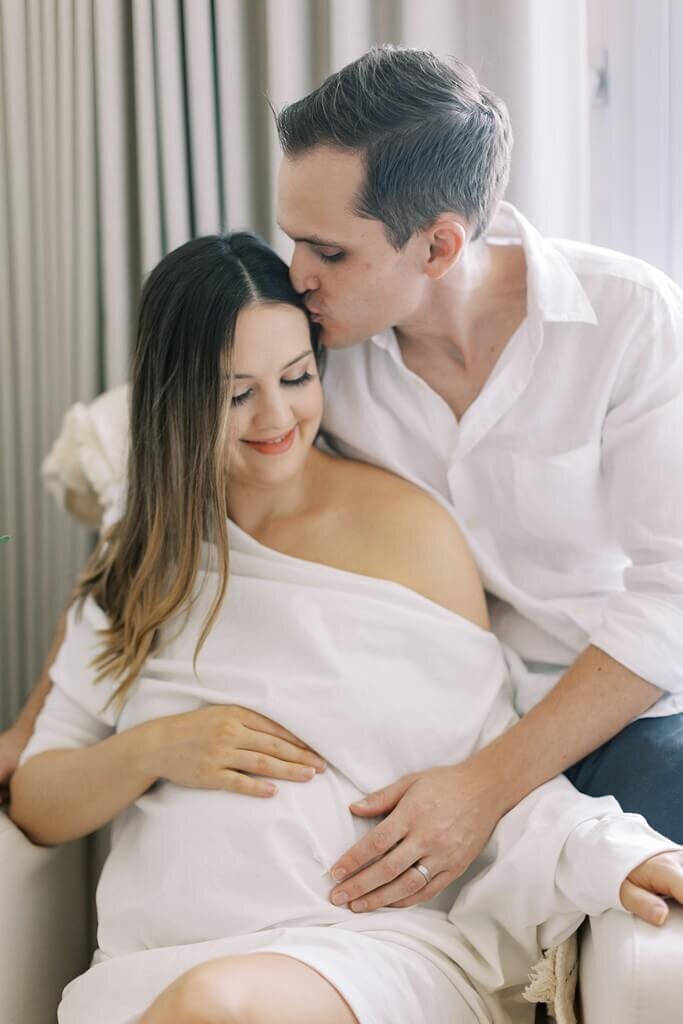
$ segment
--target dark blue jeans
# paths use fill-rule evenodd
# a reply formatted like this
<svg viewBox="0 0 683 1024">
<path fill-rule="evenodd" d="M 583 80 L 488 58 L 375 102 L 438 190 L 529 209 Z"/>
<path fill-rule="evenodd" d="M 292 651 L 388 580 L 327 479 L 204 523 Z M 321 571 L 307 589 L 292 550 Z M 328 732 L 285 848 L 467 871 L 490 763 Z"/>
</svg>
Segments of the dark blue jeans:
<svg viewBox="0 0 683 1024">
<path fill-rule="evenodd" d="M 669 716 L 637 719 L 608 742 L 567 770 L 566 775 L 579 791 L 591 796 L 613 795 L 619 802 L 623 810 L 642 814 L 653 828 L 675 842 L 683 845 L 683 714 Z"/>
</svg>

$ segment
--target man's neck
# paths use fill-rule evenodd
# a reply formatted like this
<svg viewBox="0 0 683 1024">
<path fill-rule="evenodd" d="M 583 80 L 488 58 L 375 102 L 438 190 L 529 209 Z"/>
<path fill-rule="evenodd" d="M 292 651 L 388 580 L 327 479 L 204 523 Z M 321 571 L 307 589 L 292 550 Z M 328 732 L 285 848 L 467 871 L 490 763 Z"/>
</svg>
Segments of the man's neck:
<svg viewBox="0 0 683 1024">
<path fill-rule="evenodd" d="M 408 321 L 394 328 L 402 352 L 425 348 L 459 362 L 465 369 L 481 357 L 480 349 L 490 336 L 506 329 L 507 325 L 519 319 L 520 310 L 526 310 L 526 269 L 522 246 L 489 245 L 481 239 L 470 244 L 460 260 L 446 276 L 432 283 L 421 306 Z"/>
<path fill-rule="evenodd" d="M 432 285 L 421 307 L 410 321 L 395 327 L 396 336 L 405 364 L 425 380 L 451 407 L 457 418 L 461 417 L 483 388 L 507 343 L 526 317 L 526 269 L 523 249 L 519 246 L 488 245 L 482 241 L 473 243 L 450 273 Z"/>
</svg>

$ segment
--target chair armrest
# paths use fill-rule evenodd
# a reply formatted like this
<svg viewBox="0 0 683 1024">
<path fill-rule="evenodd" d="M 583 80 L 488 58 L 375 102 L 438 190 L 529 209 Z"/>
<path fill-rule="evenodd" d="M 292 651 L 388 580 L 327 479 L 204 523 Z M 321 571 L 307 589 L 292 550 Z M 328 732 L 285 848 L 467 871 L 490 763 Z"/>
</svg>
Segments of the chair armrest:
<svg viewBox="0 0 683 1024">
<path fill-rule="evenodd" d="M 2 927 L 0 931 L 0 1020 L 5 1024 L 54 1024 L 61 992 L 69 980 L 87 968 L 89 961 L 86 840 L 82 840 L 55 847 L 42 847 L 32 844 L 9 818 L 5 809 L 0 809 L 0 906 L 2 910 Z"/>
<path fill-rule="evenodd" d="M 659 929 L 631 915 L 614 910 L 587 920 L 581 929 L 579 965 L 579 997 L 582 1024 L 605 1024 L 613 1021 L 622 1024 L 680 1024 L 683 997 L 683 907 L 672 904 L 666 924 Z"/>
</svg>

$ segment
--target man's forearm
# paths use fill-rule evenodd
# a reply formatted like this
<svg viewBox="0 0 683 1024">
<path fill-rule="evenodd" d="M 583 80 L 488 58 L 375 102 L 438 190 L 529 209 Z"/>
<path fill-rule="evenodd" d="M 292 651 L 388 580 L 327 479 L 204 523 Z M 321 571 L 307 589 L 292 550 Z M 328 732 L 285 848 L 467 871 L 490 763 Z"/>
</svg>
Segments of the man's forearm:
<svg viewBox="0 0 683 1024">
<path fill-rule="evenodd" d="M 498 804 L 501 816 L 513 807 L 531 791 L 561 773 L 610 739 L 657 700 L 663 692 L 597 648 L 589 647 L 577 659 L 546 697 L 514 726 L 470 758 L 467 764 L 490 781 L 491 798 Z"/>
</svg>

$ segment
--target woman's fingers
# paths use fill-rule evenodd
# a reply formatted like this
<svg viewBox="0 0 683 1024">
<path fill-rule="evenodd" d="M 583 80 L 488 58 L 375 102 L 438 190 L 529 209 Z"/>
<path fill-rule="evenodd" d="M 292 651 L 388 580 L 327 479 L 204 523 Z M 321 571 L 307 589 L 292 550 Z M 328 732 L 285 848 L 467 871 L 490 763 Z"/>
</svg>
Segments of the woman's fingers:
<svg viewBox="0 0 683 1024">
<path fill-rule="evenodd" d="M 283 762 L 290 762 L 296 765 L 315 768 L 321 772 L 325 767 L 325 761 L 316 753 L 309 748 L 301 748 L 290 741 L 271 734 L 247 728 L 239 749 L 257 752 L 269 755 Z"/>
<path fill-rule="evenodd" d="M 262 798 L 271 797 L 277 793 L 277 786 L 272 783 L 263 781 L 230 769 L 225 769 L 220 774 L 220 782 L 211 788 L 221 789 L 249 796 Z"/>
<path fill-rule="evenodd" d="M 621 888 L 621 901 L 625 909 L 647 922 L 656 925 L 662 925 L 668 916 L 668 908 L 666 903 L 663 899 L 651 892 L 638 886 L 626 879 Z"/>
<path fill-rule="evenodd" d="M 246 708 L 240 707 L 240 717 L 243 724 L 256 731 L 267 733 L 270 735 L 279 737 L 300 748 L 310 750 L 311 748 L 303 741 L 281 725 L 253 710 Z"/>
<path fill-rule="evenodd" d="M 230 768 L 249 773 L 281 779 L 300 782 L 309 781 L 315 777 L 316 771 L 314 767 L 289 762 L 266 754 L 243 749 L 239 749 L 232 752 L 230 758 Z"/>
</svg>

